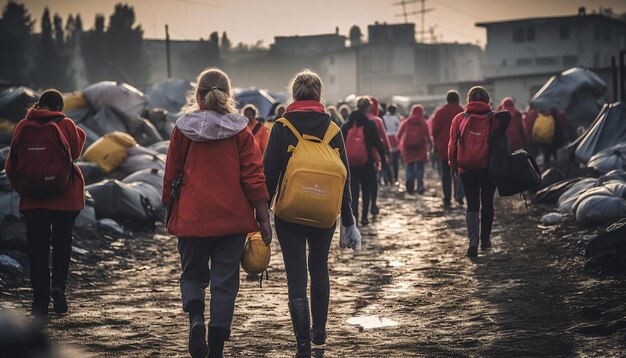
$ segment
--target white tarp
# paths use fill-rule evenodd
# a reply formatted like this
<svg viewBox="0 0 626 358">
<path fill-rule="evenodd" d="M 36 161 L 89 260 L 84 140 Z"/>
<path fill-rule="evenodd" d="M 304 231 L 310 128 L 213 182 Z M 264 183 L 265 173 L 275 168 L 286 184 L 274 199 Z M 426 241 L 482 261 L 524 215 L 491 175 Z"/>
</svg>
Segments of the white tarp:
<svg viewBox="0 0 626 358">
<path fill-rule="evenodd" d="M 576 221 L 583 225 L 601 225 L 616 221 L 626 215 L 626 183 L 611 181 L 600 187 L 594 188 L 587 191 L 578 198 L 573 207 L 575 213 Z"/>
</svg>

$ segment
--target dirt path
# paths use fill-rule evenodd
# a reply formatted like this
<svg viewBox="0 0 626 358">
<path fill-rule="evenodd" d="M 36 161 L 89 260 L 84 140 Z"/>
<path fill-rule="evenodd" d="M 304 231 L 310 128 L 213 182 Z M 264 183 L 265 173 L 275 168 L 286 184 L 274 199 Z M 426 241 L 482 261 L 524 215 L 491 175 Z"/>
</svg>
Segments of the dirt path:
<svg viewBox="0 0 626 358">
<path fill-rule="evenodd" d="M 567 227 L 544 232 L 537 226 L 537 214 L 529 212 L 519 200 L 499 200 L 494 230 L 494 249 L 475 260 L 465 258 L 466 243 L 463 208 L 443 209 L 433 181 L 428 181 L 431 188 L 426 196 L 410 196 L 385 187 L 381 202 L 381 215 L 364 231 L 363 251 L 356 253 L 340 249 L 335 241 L 330 255 L 331 281 L 331 304 L 326 347 L 316 351 L 318 357 L 483 356 L 621 356 L 626 348 L 626 329 L 619 329 L 626 316 L 626 279 L 589 276 L 582 271 L 584 245 L 578 233 Z M 181 308 L 178 287 L 179 266 L 175 240 L 163 233 L 125 237 L 84 232 L 76 238 L 69 292 L 71 314 L 63 317 L 50 316 L 47 331 L 58 342 L 77 346 L 94 357 L 185 357 L 188 320 Z M 226 356 L 245 357 L 290 357 L 293 351 L 293 334 L 287 306 L 286 278 L 278 245 L 275 239 L 269 281 L 265 281 L 261 290 L 257 281 L 247 279 L 243 272 L 232 337 L 226 348 Z M 29 307 L 30 292 L 26 281 L 18 288 L 5 288 L 0 295 L 1 304 L 26 313 Z M 358 316 L 375 316 L 396 322 L 395 326 L 366 330 L 347 321 Z"/>
</svg>

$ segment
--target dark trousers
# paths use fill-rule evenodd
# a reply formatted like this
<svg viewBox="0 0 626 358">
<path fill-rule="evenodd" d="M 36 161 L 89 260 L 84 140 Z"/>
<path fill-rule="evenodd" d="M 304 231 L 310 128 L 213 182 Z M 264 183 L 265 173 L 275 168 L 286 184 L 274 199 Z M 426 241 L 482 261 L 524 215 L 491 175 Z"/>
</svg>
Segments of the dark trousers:
<svg viewBox="0 0 626 358">
<path fill-rule="evenodd" d="M 377 207 L 377 200 L 379 185 L 378 175 L 378 171 L 377 170 L 373 170 L 371 174 L 370 181 L 370 204 L 372 211 Z M 364 214 L 366 214 L 368 209 L 364 209 Z"/>
<path fill-rule="evenodd" d="M 542 144 L 540 145 L 540 149 L 543 154 L 544 160 L 544 170 L 549 168 L 552 167 L 552 163 L 557 161 L 557 152 L 558 148 L 555 144 L 551 143 L 549 144 Z"/>
<path fill-rule="evenodd" d="M 481 225 L 481 239 L 489 239 L 490 237 L 494 214 L 494 206 L 493 201 L 495 193 L 496 187 L 495 181 L 489 176 L 486 170 L 480 171 L 469 171 L 461 173 L 461 176 L 467 202 L 467 212 L 480 212 Z"/>
<path fill-rule="evenodd" d="M 58 288 L 65 292 L 72 249 L 72 234 L 74 223 L 80 211 L 64 211 L 45 209 L 33 209 L 23 211 L 26 223 L 28 256 L 30 261 L 30 278 L 34 295 L 34 300 L 43 303 L 49 302 L 51 288 Z M 52 283 L 50 278 L 49 257 L 52 244 Z"/>
<path fill-rule="evenodd" d="M 350 182 L 352 198 L 352 210 L 355 217 L 358 221 L 359 215 L 358 205 L 359 199 L 359 192 L 362 192 L 362 214 L 365 219 L 367 217 L 370 204 L 371 184 L 370 182 L 375 175 L 376 172 L 372 164 L 369 163 L 361 166 L 354 166 L 350 167 Z"/>
<path fill-rule="evenodd" d="M 400 158 L 400 152 L 396 151 L 391 153 L 391 167 L 385 168 L 383 177 L 385 185 L 393 184 L 398 181 L 399 164 Z"/>
<path fill-rule="evenodd" d="M 210 327 L 217 327 L 230 330 L 234 312 L 235 301 L 239 288 L 239 267 L 243 252 L 246 234 L 238 234 L 229 236 L 201 238 L 178 238 L 178 248 L 181 258 L 182 273 L 180 279 L 180 287 L 184 311 L 187 312 L 187 306 L 190 301 L 197 300 L 205 303 L 205 290 L 210 285 Z"/>
<path fill-rule="evenodd" d="M 463 199 L 464 193 L 462 185 L 458 179 L 454 180 L 451 175 L 451 170 L 447 160 L 441 160 L 440 165 L 442 184 L 443 191 L 444 197 L 444 203 L 448 204 L 451 202 L 452 192 L 452 186 L 454 186 L 454 196 L 455 200 L 460 201 Z"/>
<path fill-rule="evenodd" d="M 310 292 L 311 312 L 313 319 L 314 326 L 324 326 L 326 322 L 328 309 L 330 289 L 328 267 L 328 255 L 336 225 L 328 229 L 320 229 L 286 222 L 276 217 L 275 222 L 276 233 L 282 251 L 287 278 L 289 299 L 306 298 L 307 278 L 307 263 L 306 250 L 307 242 L 309 247 L 308 264 L 308 273 L 311 279 Z"/>
</svg>

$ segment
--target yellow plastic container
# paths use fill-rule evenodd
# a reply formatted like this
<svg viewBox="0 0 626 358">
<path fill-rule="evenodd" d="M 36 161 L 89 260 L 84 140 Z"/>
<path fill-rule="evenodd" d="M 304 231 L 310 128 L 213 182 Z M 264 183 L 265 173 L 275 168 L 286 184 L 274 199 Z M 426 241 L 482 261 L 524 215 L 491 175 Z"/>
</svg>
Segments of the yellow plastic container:
<svg viewBox="0 0 626 358">
<path fill-rule="evenodd" d="M 86 100 L 82 92 L 74 92 L 64 97 L 64 111 L 67 111 L 80 108 L 85 108 L 90 107 Z"/>
<path fill-rule="evenodd" d="M 83 156 L 83 161 L 92 162 L 98 164 L 105 173 L 110 173 L 113 171 L 127 159 L 127 149 L 138 144 L 133 137 L 123 132 L 113 132 L 107 134 L 100 138 L 87 148 Z"/>
</svg>

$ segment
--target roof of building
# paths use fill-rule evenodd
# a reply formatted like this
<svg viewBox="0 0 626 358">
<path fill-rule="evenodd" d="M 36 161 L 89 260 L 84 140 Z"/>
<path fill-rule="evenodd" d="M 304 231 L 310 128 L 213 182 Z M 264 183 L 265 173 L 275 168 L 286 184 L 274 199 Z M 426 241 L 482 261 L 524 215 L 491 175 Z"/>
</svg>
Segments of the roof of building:
<svg viewBox="0 0 626 358">
<path fill-rule="evenodd" d="M 481 27 L 487 27 L 495 25 L 502 25 L 507 24 L 507 25 L 519 23 L 532 22 L 539 22 L 562 21 L 573 20 L 582 18 L 589 19 L 595 19 L 599 20 L 612 22 L 617 25 L 626 27 L 626 22 L 619 20 L 619 19 L 600 14 L 587 14 L 585 15 L 555 16 L 553 17 L 543 17 L 525 18 L 517 19 L 505 20 L 490 22 L 480 22 L 475 24 L 476 26 Z"/>
</svg>

